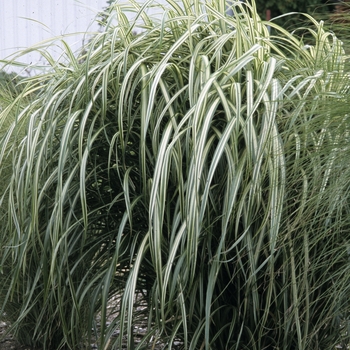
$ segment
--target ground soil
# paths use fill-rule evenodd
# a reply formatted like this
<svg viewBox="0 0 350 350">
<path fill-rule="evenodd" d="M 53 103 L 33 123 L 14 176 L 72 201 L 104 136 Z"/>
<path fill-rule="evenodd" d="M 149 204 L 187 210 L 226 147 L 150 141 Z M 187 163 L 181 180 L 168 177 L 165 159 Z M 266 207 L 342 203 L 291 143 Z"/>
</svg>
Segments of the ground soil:
<svg viewBox="0 0 350 350">
<path fill-rule="evenodd" d="M 5 323 L 1 321 L 0 322 L 0 350 L 32 350 L 28 347 L 26 347 L 22 346 L 15 341 L 11 335 L 6 335 L 6 330 L 7 328 Z"/>
<path fill-rule="evenodd" d="M 21 346 L 10 334 L 6 334 L 7 327 L 6 323 L 5 323 L 0 320 L 0 350 L 36 350 L 26 346 Z M 107 321 L 112 322 L 116 314 L 115 310 L 120 301 L 120 296 L 115 296 L 110 299 L 107 308 Z M 137 326 L 139 338 L 136 336 L 135 340 L 136 344 L 142 337 L 146 333 L 147 325 L 147 321 L 145 324 L 141 324 Z M 163 348 L 165 344 L 157 343 L 157 345 L 153 345 L 152 348 L 154 350 L 159 350 Z M 97 349 L 97 344 L 93 344 L 86 350 L 93 350 Z M 138 312 L 139 311 L 146 307 L 141 302 L 137 308 Z M 175 340 L 174 344 L 175 348 L 181 345 L 181 342 Z M 99 313 L 96 318 L 98 327 L 100 323 L 100 314 Z M 127 349 L 126 343 L 124 348 L 124 345 L 122 349 Z M 136 294 L 136 300 L 138 297 Z"/>
</svg>

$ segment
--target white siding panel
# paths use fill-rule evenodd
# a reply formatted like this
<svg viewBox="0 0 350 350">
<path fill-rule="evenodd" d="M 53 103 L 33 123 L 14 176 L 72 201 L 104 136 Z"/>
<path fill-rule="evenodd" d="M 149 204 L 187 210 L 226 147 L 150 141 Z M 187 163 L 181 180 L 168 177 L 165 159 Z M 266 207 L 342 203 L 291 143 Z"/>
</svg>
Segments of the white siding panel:
<svg viewBox="0 0 350 350">
<path fill-rule="evenodd" d="M 91 26 L 97 13 L 107 6 L 106 0 L 83 0 L 79 1 L 75 0 L 0 0 L 0 59 L 5 59 L 17 51 L 34 45 L 50 38 L 79 32 L 82 34 L 64 37 L 64 40 L 75 50 L 79 49 L 82 45 L 84 38 L 84 33 L 88 30 L 93 32 L 99 29 L 96 23 Z M 20 59 L 26 64 L 35 63 L 45 63 L 39 53 L 31 53 Z M 57 59 L 62 52 L 59 48 L 52 47 L 49 52 Z"/>
<path fill-rule="evenodd" d="M 96 32 L 100 29 L 94 20 L 98 12 L 102 11 L 107 5 L 107 0 L 0 0 L 0 60 L 10 57 L 13 53 L 49 39 L 55 37 L 65 36 L 64 39 L 74 51 L 78 50 L 87 39 L 85 32 Z M 20 61 L 26 64 L 41 64 L 44 66 L 47 64 L 39 52 L 34 52 L 21 57 Z M 56 40 L 57 44 L 49 49 L 50 54 L 57 60 L 62 53 L 59 40 Z M 155 8 L 147 12 L 150 14 L 160 14 L 162 12 L 160 8 Z M 22 74 L 32 74 L 37 73 L 30 69 L 25 72 L 22 68 Z M 165 4 L 167 0 L 158 0 L 158 3 Z M 64 36 L 73 33 L 80 33 L 79 35 Z M 146 0 L 138 0 L 142 3 Z M 122 0 L 124 3 L 128 0 Z M 16 71 L 20 71 L 19 67 Z"/>
</svg>

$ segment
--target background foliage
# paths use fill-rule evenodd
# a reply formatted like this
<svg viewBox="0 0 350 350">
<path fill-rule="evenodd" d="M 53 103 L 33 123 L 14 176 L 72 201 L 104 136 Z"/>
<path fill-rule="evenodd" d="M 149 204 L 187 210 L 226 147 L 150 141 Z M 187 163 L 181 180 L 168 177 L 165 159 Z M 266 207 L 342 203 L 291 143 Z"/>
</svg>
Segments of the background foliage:
<svg viewBox="0 0 350 350">
<path fill-rule="evenodd" d="M 288 0 L 284 1 L 266 0 L 268 1 L 257 0 L 256 3 L 257 8 L 260 14 L 263 15 L 267 9 L 271 9 L 273 17 L 277 16 L 291 12 L 297 12 L 313 14 L 315 12 L 320 12 L 332 10 L 336 1 L 332 1 L 308 0 L 303 1 L 301 0 Z"/>
<path fill-rule="evenodd" d="M 257 0 L 256 4 L 260 17 L 266 20 L 266 11 L 270 10 L 271 19 L 281 16 L 283 17 L 272 20 L 281 26 L 282 26 L 290 31 L 302 26 L 307 25 L 307 21 L 301 13 L 306 13 L 311 15 L 320 20 L 327 21 L 334 12 L 335 10 L 335 6 L 338 2 L 337 0 L 333 1 L 307 0 L 304 1 L 300 0 L 292 1 L 294 0 L 279 1 L 271 0 L 265 1 L 261 0 Z M 286 16 L 282 16 L 292 12 L 294 15 Z"/>
</svg>

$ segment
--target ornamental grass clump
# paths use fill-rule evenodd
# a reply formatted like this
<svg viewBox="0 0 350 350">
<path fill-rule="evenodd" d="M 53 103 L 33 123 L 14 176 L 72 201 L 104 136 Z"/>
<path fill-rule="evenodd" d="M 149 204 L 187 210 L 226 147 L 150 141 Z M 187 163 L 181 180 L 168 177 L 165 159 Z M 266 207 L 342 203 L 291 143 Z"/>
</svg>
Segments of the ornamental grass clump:
<svg viewBox="0 0 350 350">
<path fill-rule="evenodd" d="M 350 246 L 349 185 L 349 76 L 344 67 L 345 56 L 340 41 L 309 16 L 310 26 L 302 29 L 303 39 L 259 18 L 254 3 L 232 2 L 234 17 L 227 16 L 225 1 L 168 1 L 160 20 L 147 16 L 148 2 L 141 8 L 135 3 L 112 5 L 102 19 L 106 29 L 94 37 L 77 59 L 65 45 L 68 62 L 64 66 L 50 59 L 53 71 L 30 79 L 26 91 L 36 90 L 30 102 L 17 112 L 14 123 L 1 138 L 1 164 L 11 164 L 13 174 L 2 188 L 0 299 L 2 314 L 11 325 L 11 330 L 22 343 L 46 349 L 77 349 L 95 341 L 99 349 L 151 349 L 157 346 L 169 349 L 329 349 L 349 343 L 349 252 Z M 132 6 L 136 12 L 136 20 L 130 22 L 123 11 Z M 270 35 L 268 26 L 274 26 L 275 35 Z"/>
</svg>

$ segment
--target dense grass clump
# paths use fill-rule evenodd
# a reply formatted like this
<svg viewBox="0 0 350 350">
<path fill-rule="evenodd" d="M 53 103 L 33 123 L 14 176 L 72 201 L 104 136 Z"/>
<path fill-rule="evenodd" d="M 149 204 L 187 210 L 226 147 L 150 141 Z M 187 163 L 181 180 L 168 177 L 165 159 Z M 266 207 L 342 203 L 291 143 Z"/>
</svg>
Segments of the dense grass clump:
<svg viewBox="0 0 350 350">
<path fill-rule="evenodd" d="M 139 34 L 134 33 L 136 23 L 126 19 L 123 5 L 113 4 L 104 17 L 105 31 L 97 35 L 77 59 L 66 47 L 69 64 L 61 65 L 52 60 L 52 72 L 31 79 L 22 96 L 32 96 L 27 104 L 19 106 L 17 99 L 0 116 L 2 120 L 14 112 L 14 121 L 1 136 L 0 171 L 10 165 L 12 172 L 2 186 L 0 228 L 0 286 L 1 314 L 11 323 L 12 331 L 22 343 L 47 349 L 76 348 L 87 346 L 96 337 L 99 349 L 120 349 L 125 342 L 128 349 L 151 349 L 155 344 L 186 349 L 328 349 L 349 342 L 350 231 L 349 200 L 350 160 L 348 103 L 349 99 L 349 79 L 341 42 L 312 18 L 303 39 L 271 23 L 278 35 L 270 35 L 266 24 L 258 18 L 254 3 L 233 2 L 234 17 L 227 17 L 224 1 L 186 2 L 179 4 L 169 0 L 161 21 L 148 17 L 144 9 L 132 2 L 137 15 Z"/>
</svg>

